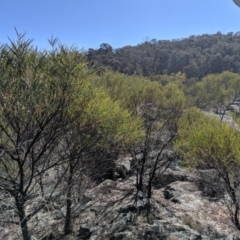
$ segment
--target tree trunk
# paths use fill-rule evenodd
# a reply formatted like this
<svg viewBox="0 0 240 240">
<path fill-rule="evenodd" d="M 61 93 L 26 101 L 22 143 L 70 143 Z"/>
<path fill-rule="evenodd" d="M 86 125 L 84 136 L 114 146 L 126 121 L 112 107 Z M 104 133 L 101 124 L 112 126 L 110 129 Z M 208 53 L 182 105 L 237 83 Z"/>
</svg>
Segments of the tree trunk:
<svg viewBox="0 0 240 240">
<path fill-rule="evenodd" d="M 153 167 L 152 172 L 150 172 L 148 184 L 147 188 L 148 190 L 148 198 L 151 198 L 152 194 L 152 182 L 154 178 L 157 168 L 157 164 L 159 160 L 158 157 L 159 159 L 160 155 L 159 153 L 156 159 Z"/>
<path fill-rule="evenodd" d="M 69 174 L 67 182 L 67 191 L 66 198 L 67 196 L 66 205 L 66 216 L 64 229 L 64 233 L 66 234 L 70 234 L 72 230 L 71 227 L 71 220 L 72 214 L 71 210 L 72 200 L 72 189 L 73 181 L 74 167 L 72 163 L 70 161 Z"/>
<path fill-rule="evenodd" d="M 227 178 L 227 182 L 225 179 L 225 181 L 227 184 L 227 190 L 232 200 L 234 205 L 234 209 L 233 210 L 230 206 L 230 213 L 232 221 L 237 228 L 239 230 L 240 230 L 239 213 L 240 209 L 239 208 L 239 204 L 237 200 L 236 193 L 236 188 L 231 186 L 230 182 Z"/>
<path fill-rule="evenodd" d="M 20 225 L 22 233 L 23 239 L 24 240 L 31 240 L 31 236 L 30 238 L 28 228 L 27 222 L 28 222 L 26 218 L 24 207 L 23 201 L 20 199 L 18 198 L 20 197 L 15 196 L 15 201 L 18 212 L 19 217 L 20 221 Z"/>
<path fill-rule="evenodd" d="M 237 203 L 236 202 L 235 207 L 234 220 L 233 218 L 234 223 L 238 230 L 240 230 L 239 214 L 239 204 Z"/>
<path fill-rule="evenodd" d="M 138 190 L 142 191 L 143 187 L 143 179 L 145 168 L 146 156 L 144 153 L 143 156 L 141 163 L 143 164 L 141 164 L 141 168 L 140 172 L 139 181 Z"/>
<path fill-rule="evenodd" d="M 152 179 L 150 176 L 148 186 L 148 193 L 147 194 L 148 198 L 151 198 L 152 192 Z"/>
</svg>

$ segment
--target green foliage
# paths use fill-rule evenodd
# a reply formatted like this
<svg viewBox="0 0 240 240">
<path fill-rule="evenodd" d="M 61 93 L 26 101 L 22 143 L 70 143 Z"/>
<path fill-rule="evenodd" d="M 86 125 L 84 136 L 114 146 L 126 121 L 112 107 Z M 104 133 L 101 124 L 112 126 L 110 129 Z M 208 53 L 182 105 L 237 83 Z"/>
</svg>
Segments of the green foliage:
<svg viewBox="0 0 240 240">
<path fill-rule="evenodd" d="M 179 87 L 179 78 L 177 77 L 175 82 L 171 82 L 163 86 L 157 82 L 148 80 L 142 77 L 124 75 L 120 73 L 106 72 L 103 76 L 94 79 L 94 84 L 100 88 L 102 87 L 107 90 L 111 97 L 120 103 L 120 105 L 125 107 L 135 116 L 141 117 L 144 121 L 145 130 L 149 125 L 151 121 L 151 127 L 158 128 L 163 125 L 164 122 L 168 122 L 172 124 L 181 114 L 186 105 L 186 100 L 185 96 L 183 92 Z"/>
<path fill-rule="evenodd" d="M 230 104 L 239 96 L 240 82 L 240 76 L 237 74 L 230 72 L 227 71 L 220 74 L 212 74 L 207 76 L 200 82 L 197 85 L 198 90 L 196 98 L 196 103 L 198 106 L 211 108 L 212 107 L 217 109 L 220 108 L 224 109 Z"/>
<path fill-rule="evenodd" d="M 87 63 L 84 57 L 74 48 L 70 49 L 62 45 L 48 53 L 35 51 L 31 46 L 31 41 L 27 42 L 23 53 L 21 50 L 23 42 L 16 43 L 12 42 L 12 46 L 7 47 L 2 50 L 2 55 L 0 68 L 3 74 L 0 83 L 1 88 L 0 105 L 2 120 L 2 124 L 1 129 L 8 129 L 13 132 L 17 130 L 12 126 L 8 126 L 8 121 L 10 117 L 19 128 L 27 128 L 29 123 L 37 128 L 45 117 L 55 113 L 58 108 L 59 110 L 58 114 L 62 121 L 78 122 L 82 127 L 86 127 L 93 129 L 104 138 L 108 135 L 109 138 L 116 135 L 118 139 L 123 139 L 126 134 L 128 141 L 135 136 L 135 140 L 139 133 L 133 131 L 139 131 L 141 123 L 138 119 L 133 119 L 128 112 L 119 106 L 118 102 L 111 99 L 107 93 L 92 86 L 89 79 L 94 76 L 94 72 L 87 67 Z M 1 136 L 8 135 L 12 135 L 9 133 L 2 133 Z M 20 57 L 23 61 L 18 61 Z M 14 66 L 20 64 L 17 68 Z M 10 130 L 11 127 L 15 129 Z"/>
<path fill-rule="evenodd" d="M 186 99 L 183 91 L 174 83 L 168 83 L 162 90 L 162 100 L 163 108 L 171 112 L 169 114 L 173 113 L 176 114 L 175 116 L 182 113 L 182 112 L 185 107 L 186 103 Z"/>
<path fill-rule="evenodd" d="M 178 129 L 178 138 L 175 143 L 175 147 L 177 151 L 183 155 L 183 159 L 184 163 L 188 166 L 198 166 L 202 164 L 220 170 L 218 171 L 227 170 L 231 174 L 236 174 L 235 170 L 237 165 L 240 166 L 240 151 L 239 147 L 240 143 L 240 134 L 238 134 L 237 130 L 225 123 L 214 117 L 211 117 L 203 113 L 197 108 L 192 108 L 187 110 L 183 117 L 179 120 Z"/>
<path fill-rule="evenodd" d="M 32 40 L 24 40 L 24 35 L 17 33 L 17 42 L 12 41 L 8 44 L 1 47 L 0 56 L 0 115 L 1 119 L 0 126 L 0 190 L 6 191 L 14 198 L 24 240 L 30 240 L 27 223 L 44 205 L 40 204 L 38 208 L 27 216 L 25 212 L 26 203 L 33 192 L 36 185 L 40 185 L 39 194 L 44 198 L 45 184 L 42 179 L 49 170 L 61 167 L 66 168 L 59 177 L 61 182 L 69 168 L 67 198 L 71 198 L 72 181 L 76 166 L 82 158 L 82 153 L 90 152 L 96 148 L 104 150 L 113 146 L 121 147 L 141 142 L 143 138 L 142 120 L 134 116 L 115 99 L 111 97 L 103 87 L 99 88 L 93 85 L 92 79 L 96 78 L 94 71 L 88 67 L 85 57 L 74 47 L 69 48 L 63 45 L 55 46 L 56 41 L 51 41 L 53 49 L 49 51 L 38 52 L 32 45 Z M 53 191 L 59 186 L 58 181 L 56 186 L 52 186 Z M 72 207 L 69 199 L 68 206 Z M 66 215 L 72 215 L 69 211 Z M 53 192 L 48 193 L 50 197 Z"/>
<path fill-rule="evenodd" d="M 104 75 L 98 78 L 95 78 L 94 83 L 97 87 L 104 87 L 104 89 L 108 91 L 112 99 L 117 100 L 121 105 L 125 107 L 131 112 L 136 115 L 139 115 L 141 111 L 140 109 L 146 107 L 147 104 L 154 103 L 160 100 L 160 96 L 161 86 L 156 82 L 152 82 L 142 77 L 132 76 L 128 76 L 120 73 L 110 72 L 106 72 Z"/>
<path fill-rule="evenodd" d="M 159 82 L 162 86 L 164 86 L 169 83 L 173 83 L 172 82 L 179 84 L 177 85 L 181 85 L 186 79 L 186 78 L 185 74 L 184 74 L 180 72 L 179 72 L 175 74 L 173 74 L 167 75 L 167 74 L 151 76 L 150 77 L 149 76 L 150 80 Z"/>
<path fill-rule="evenodd" d="M 142 77 L 132 76 L 127 76 L 120 73 L 107 72 L 99 78 L 94 79 L 93 84 L 108 91 L 112 98 L 119 102 L 131 112 L 132 116 L 139 117 L 143 120 L 142 125 L 144 129 L 141 140 L 137 146 L 142 155 L 141 159 L 136 160 L 137 182 L 136 188 L 142 191 L 146 191 L 147 196 L 150 198 L 152 193 L 152 182 L 155 176 L 157 168 L 160 172 L 166 166 L 166 161 L 163 163 L 164 158 L 161 153 L 171 144 L 176 135 L 176 121 L 181 116 L 182 112 L 185 108 L 186 102 L 185 96 L 183 92 L 179 87 L 181 81 L 171 81 L 163 86 L 158 82 L 148 80 Z M 153 162 L 149 175 L 148 184 L 144 190 L 143 179 L 146 174 L 146 162 L 150 153 L 156 149 L 159 153 Z M 129 149 L 135 158 L 136 147 L 130 147 Z M 177 76 L 176 80 L 180 80 Z"/>
<path fill-rule="evenodd" d="M 109 144 L 110 141 L 116 141 L 123 144 L 131 144 L 141 141 L 143 132 L 142 131 L 142 122 L 139 118 L 131 116 L 130 112 L 124 109 L 120 105 L 117 101 L 112 100 L 108 94 L 101 89 L 97 89 L 95 88 L 91 95 L 91 99 L 88 104 L 88 105 L 84 114 L 82 123 L 85 125 L 91 125 L 91 128 L 95 129 L 97 134 L 100 138 L 98 144 Z"/>
<path fill-rule="evenodd" d="M 240 212 L 239 203 L 239 192 L 240 180 L 239 176 L 240 164 L 240 136 L 239 131 L 225 122 L 221 121 L 217 117 L 212 117 L 203 113 L 198 108 L 193 108 L 187 110 L 183 117 L 179 121 L 178 138 L 175 143 L 175 150 L 183 156 L 183 163 L 187 166 L 205 168 L 211 169 L 215 171 L 218 177 L 214 180 L 218 182 L 212 182 L 207 179 L 209 185 L 213 187 L 217 184 L 224 187 L 225 192 L 229 196 L 223 195 L 221 196 L 225 198 L 225 203 L 227 207 L 230 217 L 235 226 L 240 230 L 239 214 Z M 215 188 L 216 191 L 221 191 L 221 187 L 219 188 Z"/>
</svg>

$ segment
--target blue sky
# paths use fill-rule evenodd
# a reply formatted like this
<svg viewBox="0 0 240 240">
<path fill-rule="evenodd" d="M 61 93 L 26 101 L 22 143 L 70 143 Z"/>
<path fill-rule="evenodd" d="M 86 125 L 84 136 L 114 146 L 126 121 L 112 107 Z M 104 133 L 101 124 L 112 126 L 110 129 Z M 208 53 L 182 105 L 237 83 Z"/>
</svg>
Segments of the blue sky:
<svg viewBox="0 0 240 240">
<path fill-rule="evenodd" d="M 232 0 L 40 0 L 1 0 L 0 29 L 0 42 L 4 43 L 8 42 L 7 36 L 13 39 L 16 37 L 14 27 L 21 33 L 26 32 L 28 38 L 34 38 L 34 44 L 40 48 L 46 48 L 48 45 L 48 40 L 52 36 L 57 37 L 64 43 L 68 45 L 74 44 L 80 48 L 98 48 L 101 43 L 109 43 L 113 48 L 117 48 L 128 45 L 136 45 L 146 40 L 150 40 L 154 38 L 159 40 L 168 39 L 184 38 L 193 35 L 199 35 L 205 33 L 211 34 L 219 31 L 223 33 L 234 32 L 240 31 L 240 8 L 235 5 Z"/>
</svg>

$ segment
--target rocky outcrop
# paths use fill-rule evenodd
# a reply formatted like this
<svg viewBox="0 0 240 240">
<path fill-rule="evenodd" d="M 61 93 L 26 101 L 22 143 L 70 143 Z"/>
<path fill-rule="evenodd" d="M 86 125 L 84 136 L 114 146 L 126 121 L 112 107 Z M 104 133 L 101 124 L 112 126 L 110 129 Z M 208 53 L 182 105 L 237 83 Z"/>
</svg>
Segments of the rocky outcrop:
<svg viewBox="0 0 240 240">
<path fill-rule="evenodd" d="M 88 238 L 92 240 L 99 239 L 125 240 L 136 239 L 216 239 L 240 239 L 239 232 L 235 227 L 230 220 L 224 203 L 220 200 L 212 199 L 205 196 L 197 184 L 197 173 L 193 172 L 177 171 L 169 170 L 164 173 L 164 178 L 170 178 L 170 183 L 165 187 L 153 190 L 153 197 L 150 201 L 143 196 L 141 192 L 137 192 L 134 185 L 135 178 L 131 177 L 124 181 L 115 181 L 107 180 L 87 193 L 88 197 L 95 200 L 95 204 L 91 200 L 88 204 L 92 205 L 91 210 L 94 214 L 95 220 L 88 218 L 87 226 L 92 236 Z M 106 215 L 103 214 L 107 208 Z M 97 197 L 100 200 L 96 201 Z"/>
<path fill-rule="evenodd" d="M 86 191 L 79 202 L 72 206 L 74 211 L 73 224 L 73 233 L 68 236 L 61 235 L 62 231 L 65 209 L 60 200 L 40 212 L 32 220 L 29 228 L 34 229 L 33 236 L 43 236 L 36 239 L 63 239 L 70 240 L 79 239 L 102 240 L 130 240 L 134 239 L 145 240 L 159 239 L 172 240 L 196 240 L 200 239 L 207 240 L 240 240 L 239 233 L 228 217 L 227 210 L 221 199 L 211 198 L 205 195 L 198 183 L 198 173 L 185 171 L 178 168 L 179 170 L 169 169 L 160 176 L 156 177 L 157 181 L 151 199 L 146 198 L 143 193 L 139 191 L 135 188 L 136 180 L 134 176 L 130 176 L 124 180 L 119 179 L 115 181 L 111 180 L 106 180 L 91 189 Z M 202 172 L 205 176 L 213 177 L 214 175 L 211 171 Z M 1 236 L 10 239 L 6 231 Z M 28 208 L 34 208 L 34 205 L 29 204 Z M 44 228 L 45 234 L 40 234 Z"/>
<path fill-rule="evenodd" d="M 101 184 L 87 193 L 88 198 L 93 199 L 87 203 L 92 206 L 88 214 L 85 212 L 81 219 L 86 219 L 88 222 L 81 226 L 88 231 L 90 240 L 103 239 L 119 240 L 142 239 L 210 239 L 239 239 L 239 233 L 229 219 L 224 204 L 220 201 L 212 201 L 204 196 L 195 182 L 193 178 L 194 174 L 190 174 L 187 178 L 185 172 L 176 172 L 176 178 L 181 180 L 172 182 L 165 187 L 153 190 L 153 199 L 149 200 L 143 196 L 141 192 L 137 192 L 134 186 L 134 176 L 124 181 L 115 182 L 110 180 L 106 180 Z M 174 175 L 173 171 L 169 171 L 168 174 Z"/>
<path fill-rule="evenodd" d="M 194 182 L 182 182 L 178 181 L 170 184 L 164 189 L 158 190 L 154 190 L 153 198 L 165 205 L 167 208 L 171 209 L 172 213 L 182 221 L 186 225 L 195 230 L 199 233 L 209 236 L 211 239 L 216 238 L 221 238 L 225 239 L 229 236 L 232 235 L 236 237 L 239 236 L 239 232 L 232 223 L 228 215 L 228 211 L 222 200 L 214 201 L 208 198 L 204 197 L 202 193 Z"/>
<path fill-rule="evenodd" d="M 116 161 L 116 165 L 114 173 L 114 178 L 117 179 L 122 178 L 120 179 L 125 179 L 130 174 L 132 169 L 131 170 L 132 157 L 122 157 Z"/>
</svg>

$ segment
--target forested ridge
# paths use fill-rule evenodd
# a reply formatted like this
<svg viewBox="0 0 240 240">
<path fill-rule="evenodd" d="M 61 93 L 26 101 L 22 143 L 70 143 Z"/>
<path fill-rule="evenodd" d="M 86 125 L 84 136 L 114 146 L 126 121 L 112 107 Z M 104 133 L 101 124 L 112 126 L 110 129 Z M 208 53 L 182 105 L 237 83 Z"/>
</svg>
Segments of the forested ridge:
<svg viewBox="0 0 240 240">
<path fill-rule="evenodd" d="M 240 73 L 240 32 L 224 34 L 218 32 L 215 34 L 194 35 L 187 38 L 170 40 L 161 40 L 153 39 L 134 46 L 125 46 L 121 48 L 113 49 L 107 42 L 100 45 L 99 49 L 94 49 L 90 48 L 86 53 L 90 65 L 106 66 L 109 69 L 130 75 L 139 75 L 148 76 L 164 74 L 170 74 L 180 72 L 185 73 L 187 78 L 192 78 L 192 77 L 200 79 L 208 74 L 215 73 L 220 73 L 227 70 L 237 73 Z"/>
</svg>

